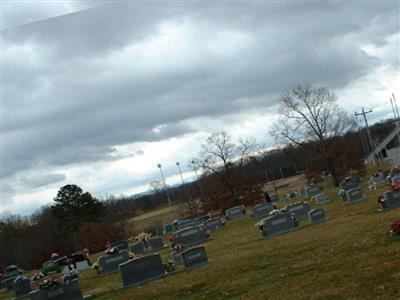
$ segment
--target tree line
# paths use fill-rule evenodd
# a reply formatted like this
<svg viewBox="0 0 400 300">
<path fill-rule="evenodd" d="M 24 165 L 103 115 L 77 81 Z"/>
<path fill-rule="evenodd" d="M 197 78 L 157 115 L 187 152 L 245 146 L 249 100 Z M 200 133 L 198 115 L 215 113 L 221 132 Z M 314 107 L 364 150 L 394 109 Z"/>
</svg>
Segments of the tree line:
<svg viewBox="0 0 400 300">
<path fill-rule="evenodd" d="M 365 169 L 364 161 L 365 155 L 360 137 L 364 130 L 356 128 L 352 118 L 338 105 L 336 95 L 325 88 L 315 88 L 311 86 L 298 86 L 281 94 L 277 120 L 268 133 L 276 139 L 278 147 L 272 150 L 266 150 L 259 146 L 254 139 L 242 139 L 236 142 L 226 132 L 216 132 L 209 136 L 202 145 L 200 153 L 187 164 L 201 175 L 195 181 L 186 183 L 185 190 L 180 186 L 168 188 L 172 202 L 181 205 L 183 217 L 195 217 L 217 209 L 225 209 L 238 204 L 252 205 L 262 200 L 261 190 L 264 183 L 304 172 L 309 181 L 317 180 L 321 174 L 329 175 L 335 185 L 352 170 L 363 173 Z M 118 197 L 111 196 L 106 199 L 97 199 L 76 185 L 72 184 L 61 187 L 51 205 L 43 207 L 28 217 L 10 216 L 0 221 L 0 267 L 16 263 L 27 269 L 37 268 L 54 252 L 68 254 L 78 249 L 87 248 L 92 252 L 102 251 L 106 243 L 128 238 L 136 232 L 132 225 L 131 218 L 161 205 L 167 205 L 164 187 L 160 182 L 155 181 L 150 184 L 150 191 L 140 196 Z M 382 138 L 392 129 L 390 120 L 372 126 L 373 136 Z"/>
</svg>

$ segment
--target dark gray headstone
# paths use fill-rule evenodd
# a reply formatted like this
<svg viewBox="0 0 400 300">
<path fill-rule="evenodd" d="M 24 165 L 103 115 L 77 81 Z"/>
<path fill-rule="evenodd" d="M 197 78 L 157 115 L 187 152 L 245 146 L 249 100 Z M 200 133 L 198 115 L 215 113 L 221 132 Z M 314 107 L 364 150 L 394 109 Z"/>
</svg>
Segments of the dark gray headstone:
<svg viewBox="0 0 400 300">
<path fill-rule="evenodd" d="M 126 241 L 121 241 L 119 242 L 118 242 L 111 244 L 111 247 L 117 248 L 121 251 L 129 251 L 130 247 L 129 248 L 129 243 Z"/>
<path fill-rule="evenodd" d="M 319 204 L 323 204 L 329 202 L 329 200 L 325 194 L 326 193 L 320 192 L 322 193 L 315 195 L 317 196 L 312 197 L 312 199 L 315 203 Z"/>
<path fill-rule="evenodd" d="M 71 267 L 75 270 L 81 272 L 85 271 L 86 270 L 91 268 L 91 267 L 86 260 L 84 261 L 82 261 L 76 262 L 76 269 L 72 264 Z M 66 266 L 64 269 L 64 273 L 67 273 L 69 270 L 70 269 Z"/>
<path fill-rule="evenodd" d="M 365 197 L 362 192 L 360 188 L 353 188 L 355 189 L 351 189 L 347 191 L 346 192 L 346 198 L 348 203 L 353 203 L 363 201 L 365 200 Z"/>
<path fill-rule="evenodd" d="M 183 263 L 182 254 L 184 250 L 183 249 L 181 250 L 175 250 L 171 252 L 172 259 L 175 265 L 182 265 Z"/>
<path fill-rule="evenodd" d="M 18 298 L 26 295 L 30 293 L 31 291 L 30 282 L 29 278 L 28 278 L 24 276 L 20 276 L 16 278 L 14 282 L 14 286 L 15 296 Z"/>
<path fill-rule="evenodd" d="M 254 219 L 263 217 L 268 215 L 268 214 L 273 208 L 273 207 L 272 203 L 261 203 L 253 206 L 251 212 L 251 217 L 254 218 Z"/>
<path fill-rule="evenodd" d="M 306 189 L 306 196 L 309 197 L 313 197 L 321 193 L 322 191 L 321 187 L 317 186 L 308 186 Z"/>
<path fill-rule="evenodd" d="M 194 227 L 185 228 L 183 229 L 173 233 L 175 239 L 175 243 L 180 244 L 180 243 L 188 247 L 192 245 L 200 244 L 206 242 L 209 238 L 208 234 L 198 226 L 194 226 Z"/>
<path fill-rule="evenodd" d="M 313 209 L 308 212 L 308 219 L 311 225 L 312 224 L 313 224 L 321 222 L 326 220 L 326 217 L 324 209 L 320 208 L 315 208 L 317 209 Z"/>
<path fill-rule="evenodd" d="M 137 242 L 135 243 L 130 245 L 130 252 L 134 253 L 135 255 L 142 254 L 145 252 L 144 246 L 143 242 Z"/>
<path fill-rule="evenodd" d="M 400 207 L 400 190 L 396 190 L 398 191 L 393 191 L 385 192 L 384 195 L 385 205 L 384 203 L 385 209 L 386 210 L 387 208 L 387 210 Z"/>
<path fill-rule="evenodd" d="M 164 230 L 163 228 L 164 234 L 166 234 L 171 233 L 176 230 L 175 226 L 173 225 L 175 224 L 169 223 L 164 225 Z"/>
<path fill-rule="evenodd" d="M 148 239 L 147 243 L 145 242 L 144 241 L 145 251 L 156 251 L 164 248 L 164 246 L 163 239 L 160 237 L 153 237 Z"/>
<path fill-rule="evenodd" d="M 202 246 L 200 247 L 192 248 L 187 250 L 182 253 L 182 258 L 185 268 L 192 268 L 200 266 L 208 263 L 208 258 L 204 247 Z"/>
<path fill-rule="evenodd" d="M 380 175 L 376 176 L 374 176 L 372 177 L 372 181 L 375 185 L 379 185 L 386 184 L 386 180 L 383 174 Z"/>
<path fill-rule="evenodd" d="M 121 251 L 121 252 L 114 254 L 106 255 L 99 257 L 98 262 L 100 269 L 102 274 L 106 273 L 110 273 L 119 271 L 119 265 L 129 260 L 131 260 L 127 251 Z"/>
<path fill-rule="evenodd" d="M 155 254 L 153 255 L 149 255 L 138 258 L 133 259 L 120 265 L 120 270 L 124 287 L 139 285 L 149 281 L 155 280 L 164 276 L 165 274 L 165 270 L 161 258 L 159 254 Z"/>
<path fill-rule="evenodd" d="M 181 229 L 187 228 L 190 227 L 197 226 L 201 224 L 201 223 L 202 222 L 197 219 L 187 219 L 189 220 L 185 220 L 178 225 L 178 230 Z"/>
<path fill-rule="evenodd" d="M 242 206 L 236 206 L 226 210 L 225 214 L 227 219 L 230 220 L 238 219 L 243 217 L 244 215 L 244 214 Z"/>
<path fill-rule="evenodd" d="M 390 178 L 392 184 L 396 184 L 400 183 L 400 175 L 397 175 Z"/>
<path fill-rule="evenodd" d="M 220 217 L 214 217 L 216 218 L 211 218 L 205 221 L 204 220 L 203 227 L 204 225 L 206 229 L 211 230 L 213 231 L 218 229 L 224 227 L 225 225 L 222 221 Z"/>
<path fill-rule="evenodd" d="M 79 300 L 84 299 L 80 288 L 77 280 L 73 280 L 70 284 L 61 284 L 58 286 L 53 287 L 49 289 L 40 289 L 35 291 L 30 294 L 32 300 Z"/>
<path fill-rule="evenodd" d="M 279 197 L 276 195 L 270 195 L 271 202 L 274 202 L 272 203 L 279 201 Z"/>
<path fill-rule="evenodd" d="M 360 186 L 360 179 L 357 177 L 352 177 L 351 179 L 347 180 L 344 181 L 340 183 L 340 189 L 346 191 L 355 188 L 359 188 Z"/>
<path fill-rule="evenodd" d="M 268 217 L 261 221 L 262 225 L 262 236 L 265 238 L 272 236 L 282 234 L 296 229 L 300 226 L 299 225 L 298 221 L 295 221 L 289 213 L 284 213 L 284 214 L 272 216 Z"/>
<path fill-rule="evenodd" d="M 287 211 L 295 214 L 297 219 L 300 220 L 307 218 L 307 214 L 310 209 L 311 209 L 309 204 L 305 202 L 301 201 L 303 202 L 298 202 L 287 206 Z"/>
</svg>

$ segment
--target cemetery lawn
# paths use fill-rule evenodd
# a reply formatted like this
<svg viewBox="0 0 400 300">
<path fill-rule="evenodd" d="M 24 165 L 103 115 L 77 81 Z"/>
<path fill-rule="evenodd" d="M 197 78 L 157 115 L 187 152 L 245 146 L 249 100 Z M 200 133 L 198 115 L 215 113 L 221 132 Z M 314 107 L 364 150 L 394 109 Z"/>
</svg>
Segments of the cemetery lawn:
<svg viewBox="0 0 400 300">
<path fill-rule="evenodd" d="M 389 226 L 392 221 L 400 218 L 400 208 L 384 213 L 377 213 L 377 195 L 388 188 L 383 186 L 376 191 L 369 192 L 364 181 L 363 190 L 368 198 L 367 202 L 356 204 L 343 204 L 337 195 L 337 191 L 330 183 L 324 182 L 325 192 L 331 201 L 323 206 L 329 219 L 319 225 L 309 225 L 307 220 L 302 221 L 300 230 L 263 240 L 248 214 L 244 219 L 228 222 L 227 227 L 214 233 L 211 240 L 205 244 L 209 259 L 209 264 L 190 271 L 178 269 L 176 273 L 159 280 L 136 287 L 123 289 L 119 273 L 97 277 L 92 270 L 83 272 L 79 282 L 85 294 L 91 294 L 94 299 L 115 300 L 126 299 L 317 299 L 400 299 L 400 239 L 389 236 Z M 279 207 L 302 199 L 298 198 L 287 201 L 281 201 L 277 203 Z M 0 299 L 9 299 L 11 294 L 0 292 Z M 168 249 L 161 252 L 165 260 L 170 259 Z M 91 258 L 98 258 L 99 253 Z"/>
</svg>

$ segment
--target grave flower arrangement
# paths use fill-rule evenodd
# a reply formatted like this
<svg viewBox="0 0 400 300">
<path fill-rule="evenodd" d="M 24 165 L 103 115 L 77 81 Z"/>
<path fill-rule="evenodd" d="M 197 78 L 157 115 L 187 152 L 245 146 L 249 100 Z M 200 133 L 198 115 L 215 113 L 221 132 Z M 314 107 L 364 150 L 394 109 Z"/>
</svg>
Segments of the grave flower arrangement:
<svg viewBox="0 0 400 300">
<path fill-rule="evenodd" d="M 391 231 L 392 235 L 400 235 L 400 220 L 395 220 L 397 221 L 392 222 L 391 227 Z"/>
<path fill-rule="evenodd" d="M 50 278 L 45 280 L 39 285 L 40 290 L 41 289 L 52 290 L 56 289 L 61 285 L 61 281 L 57 278 Z"/>
<path fill-rule="evenodd" d="M 390 184 L 390 187 L 392 191 L 399 191 L 400 189 L 400 183 L 392 183 L 394 184 Z"/>
</svg>

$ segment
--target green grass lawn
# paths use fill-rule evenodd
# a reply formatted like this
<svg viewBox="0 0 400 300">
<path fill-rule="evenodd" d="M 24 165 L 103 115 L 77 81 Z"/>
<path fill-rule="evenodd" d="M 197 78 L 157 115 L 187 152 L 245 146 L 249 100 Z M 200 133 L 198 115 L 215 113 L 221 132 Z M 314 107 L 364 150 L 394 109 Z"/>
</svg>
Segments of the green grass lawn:
<svg viewBox="0 0 400 300">
<path fill-rule="evenodd" d="M 324 183 L 326 193 L 331 201 L 323 206 L 329 219 L 319 225 L 309 225 L 307 221 L 301 221 L 301 229 L 262 241 L 259 231 L 254 227 L 254 221 L 248 216 L 241 220 L 229 222 L 226 227 L 214 233 L 211 240 L 205 244 L 209 259 L 208 265 L 189 271 L 178 269 L 176 273 L 159 280 L 128 289 L 121 289 L 122 284 L 119 273 L 99 277 L 91 270 L 83 272 L 79 282 L 85 294 L 92 294 L 93 298 L 106 300 L 119 299 L 377 299 L 400 299 L 400 240 L 389 236 L 389 226 L 392 220 L 400 219 L 400 208 L 384 213 L 377 213 L 376 196 L 388 187 L 382 187 L 377 191 L 369 192 L 366 186 L 362 187 L 368 198 L 367 202 L 356 204 L 343 204 L 337 195 L 337 191 L 328 183 Z M 161 252 L 164 259 L 170 259 L 168 249 Z M 0 293 L 0 299 L 11 299 L 10 294 Z M 279 206 L 302 199 L 298 198 L 290 201 L 279 201 Z"/>
</svg>

